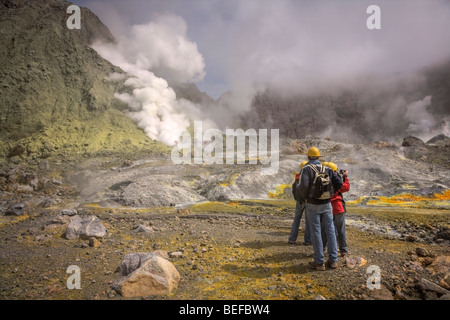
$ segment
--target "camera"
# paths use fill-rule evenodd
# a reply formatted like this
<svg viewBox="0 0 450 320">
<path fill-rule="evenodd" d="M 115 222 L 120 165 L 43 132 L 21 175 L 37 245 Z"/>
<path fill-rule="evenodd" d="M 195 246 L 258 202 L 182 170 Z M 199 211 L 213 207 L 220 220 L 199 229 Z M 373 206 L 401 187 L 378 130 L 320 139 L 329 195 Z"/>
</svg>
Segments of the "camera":
<svg viewBox="0 0 450 320">
<path fill-rule="evenodd" d="M 344 175 L 344 172 L 348 170 L 345 169 L 340 169 L 339 172 L 341 175 Z"/>
</svg>

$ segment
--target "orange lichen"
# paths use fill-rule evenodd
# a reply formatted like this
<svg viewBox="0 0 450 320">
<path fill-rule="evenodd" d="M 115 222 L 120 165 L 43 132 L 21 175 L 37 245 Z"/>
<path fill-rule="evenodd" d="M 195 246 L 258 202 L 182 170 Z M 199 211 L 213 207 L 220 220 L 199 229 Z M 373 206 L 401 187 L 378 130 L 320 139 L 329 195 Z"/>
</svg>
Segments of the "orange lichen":
<svg viewBox="0 0 450 320">
<path fill-rule="evenodd" d="M 269 198 L 274 199 L 278 199 L 285 193 L 285 189 L 289 188 L 292 186 L 289 184 L 280 184 L 282 185 L 278 185 L 275 187 L 275 191 L 269 191 L 268 196 Z"/>
</svg>

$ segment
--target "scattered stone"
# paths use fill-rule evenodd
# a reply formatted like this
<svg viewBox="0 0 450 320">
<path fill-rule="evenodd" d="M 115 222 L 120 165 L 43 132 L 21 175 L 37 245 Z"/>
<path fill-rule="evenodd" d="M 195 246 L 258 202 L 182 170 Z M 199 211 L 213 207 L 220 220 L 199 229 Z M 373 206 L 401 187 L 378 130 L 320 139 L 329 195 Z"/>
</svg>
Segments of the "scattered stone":
<svg viewBox="0 0 450 320">
<path fill-rule="evenodd" d="M 449 290 L 450 290 L 450 273 L 447 273 L 443 279 L 442 278 L 440 282 L 440 286 L 441 286 L 446 289 Z"/>
<path fill-rule="evenodd" d="M 44 170 L 42 171 L 48 170 L 50 169 L 50 165 L 49 165 L 48 161 L 41 161 L 38 166 L 40 170 Z"/>
<path fill-rule="evenodd" d="M 435 237 L 436 241 L 437 239 L 450 240 L 450 229 L 446 229 L 442 230 L 436 233 Z"/>
<path fill-rule="evenodd" d="M 77 209 L 73 208 L 69 209 L 66 209 L 62 210 L 61 214 L 63 215 L 72 216 L 77 215 L 78 213 Z"/>
<path fill-rule="evenodd" d="M 450 291 L 426 279 L 422 278 L 420 282 L 419 281 L 419 286 L 422 290 L 435 292 L 442 295 L 450 294 Z"/>
<path fill-rule="evenodd" d="M 89 246 L 95 248 L 99 247 L 101 245 L 100 241 L 98 241 L 95 237 L 91 237 L 89 240 Z"/>
<path fill-rule="evenodd" d="M 394 300 L 394 297 L 392 293 L 385 285 L 381 284 L 380 287 L 380 289 L 377 289 L 369 290 L 369 296 L 371 299 L 380 300 Z"/>
<path fill-rule="evenodd" d="M 145 262 L 141 263 L 140 257 L 135 252 L 134 257 L 139 257 L 140 266 L 125 277 L 120 279 L 111 287 L 124 297 L 141 297 L 153 295 L 169 295 L 177 285 L 180 280 L 180 275 L 172 263 L 156 254 L 149 253 L 146 257 L 148 258 Z M 128 263 L 124 260 L 121 265 Z"/>
<path fill-rule="evenodd" d="M 413 235 L 409 235 L 406 237 L 406 241 L 410 242 L 414 242 L 417 241 L 418 237 L 417 239 L 417 236 Z"/>
<path fill-rule="evenodd" d="M 38 242 L 45 240 L 45 235 L 39 235 L 35 237 L 34 240 Z"/>
<path fill-rule="evenodd" d="M 68 226 L 66 230 L 66 234 L 65 235 L 66 239 L 73 240 L 79 238 L 84 239 L 88 239 L 92 237 L 98 238 L 102 238 L 106 236 L 106 229 L 99 219 L 95 216 L 89 216 L 85 217 L 75 216 L 71 221 Z"/>
<path fill-rule="evenodd" d="M 402 143 L 402 146 L 408 147 L 413 146 L 422 146 L 426 144 L 420 139 L 412 136 L 405 137 Z"/>
<path fill-rule="evenodd" d="M 28 204 L 24 202 L 18 202 L 20 203 L 15 203 L 10 205 L 5 212 L 5 215 L 10 215 L 21 216 L 28 215 L 30 209 Z"/>
<path fill-rule="evenodd" d="M 315 298 L 315 300 L 326 300 L 326 298 L 321 295 L 317 295 Z"/>
<path fill-rule="evenodd" d="M 438 256 L 430 266 L 434 271 L 446 274 L 450 272 L 450 256 Z"/>
<path fill-rule="evenodd" d="M 426 249 L 418 247 L 418 248 L 415 249 L 418 256 L 423 257 L 427 257 L 428 255 L 428 251 Z"/>
<path fill-rule="evenodd" d="M 152 227 L 148 227 L 144 225 L 141 225 L 137 226 L 134 230 L 133 228 L 133 232 L 140 233 L 150 233 L 154 232 L 153 228 Z"/>
<path fill-rule="evenodd" d="M 18 156 L 22 155 L 25 151 L 25 150 L 23 146 L 19 144 L 20 145 L 16 145 L 13 149 L 10 150 L 7 157 L 10 158 L 17 156 Z"/>
<path fill-rule="evenodd" d="M 353 269 L 356 267 L 360 267 L 365 265 L 367 264 L 367 260 L 361 257 L 348 257 L 344 259 L 348 268 Z"/>
<path fill-rule="evenodd" d="M 402 292 L 400 288 L 397 288 L 395 291 L 394 295 L 394 299 L 397 300 L 407 300 L 407 298 L 403 292 Z"/>
<path fill-rule="evenodd" d="M 430 256 L 423 258 L 422 263 L 426 266 L 427 266 L 433 263 L 435 259 L 436 258 L 428 257 Z"/>
<path fill-rule="evenodd" d="M 156 254 L 150 252 L 144 253 L 137 253 L 133 252 L 126 255 L 120 266 L 120 271 L 121 275 L 126 276 L 130 274 L 134 271 L 138 269 L 143 263 L 151 258 L 151 257 Z"/>
<path fill-rule="evenodd" d="M 169 259 L 169 255 L 168 255 L 167 251 L 161 250 L 157 250 L 152 252 L 157 255 L 158 255 L 163 258 L 165 259 Z"/>
<path fill-rule="evenodd" d="M 423 269 L 422 265 L 417 261 L 409 261 L 411 262 L 407 262 L 406 261 L 405 266 L 413 270 L 418 271 L 422 271 Z"/>
</svg>

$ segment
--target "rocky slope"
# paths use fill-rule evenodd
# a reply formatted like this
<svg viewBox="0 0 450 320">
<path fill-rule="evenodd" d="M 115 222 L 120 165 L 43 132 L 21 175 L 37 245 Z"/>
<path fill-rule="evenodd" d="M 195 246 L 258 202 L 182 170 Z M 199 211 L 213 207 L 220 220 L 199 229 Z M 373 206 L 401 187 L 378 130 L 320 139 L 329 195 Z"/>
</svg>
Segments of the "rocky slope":
<svg viewBox="0 0 450 320">
<path fill-rule="evenodd" d="M 152 149 L 164 152 L 164 147 L 148 138 L 121 110 L 123 108 L 114 97 L 114 93 L 124 85 L 119 81 L 106 81 L 110 73 L 122 71 L 99 56 L 89 45 L 96 39 L 107 41 L 114 41 L 114 37 L 95 15 L 84 7 L 81 12 L 81 30 L 67 29 L 66 21 L 70 15 L 66 13 L 69 2 L 55 0 L 43 1 L 1 0 L 0 5 L 0 79 L 0 152 L 5 156 L 12 156 L 11 151 L 16 147 L 14 153 L 31 158 L 45 158 L 52 155 L 97 154 L 101 152 L 133 152 Z"/>
</svg>

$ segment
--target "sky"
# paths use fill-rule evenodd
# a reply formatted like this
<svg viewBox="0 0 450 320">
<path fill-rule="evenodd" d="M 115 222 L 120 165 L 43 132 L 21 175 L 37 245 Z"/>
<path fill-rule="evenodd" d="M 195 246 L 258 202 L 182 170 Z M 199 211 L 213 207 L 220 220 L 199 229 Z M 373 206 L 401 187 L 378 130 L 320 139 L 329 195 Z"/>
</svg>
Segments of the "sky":
<svg viewBox="0 0 450 320">
<path fill-rule="evenodd" d="M 423 69 L 450 61 L 450 0 L 201 0 L 74 0 L 75 4 L 90 8 L 110 30 L 117 40 L 116 44 L 93 43 L 92 47 L 103 57 L 126 72 L 126 76 L 116 74 L 111 76 L 112 80 L 122 78 L 132 91 L 115 93 L 115 97 L 127 105 L 130 117 L 152 138 L 169 145 L 180 143 L 180 137 L 193 121 L 200 120 L 204 123 L 203 129 L 216 128 L 223 130 L 239 126 L 241 117 L 251 110 L 255 95 L 268 89 L 282 97 L 315 96 L 323 94 L 337 94 L 348 91 L 358 93 L 362 103 L 370 102 L 364 112 L 364 117 L 374 122 L 380 121 L 374 114 L 391 115 L 382 119 L 393 127 L 406 122 L 408 133 L 424 136 L 434 134 L 441 121 L 427 110 L 433 101 L 433 96 L 414 97 L 414 101 L 393 91 L 400 82 L 403 87 L 417 88 L 424 80 Z M 174 89 L 177 83 L 195 83 L 199 89 L 218 101 L 209 106 L 202 105 L 177 97 Z M 372 101 L 377 100 L 380 95 L 385 97 L 374 108 Z M 324 130 L 333 135 L 338 128 Z M 300 116 L 304 110 L 299 105 L 298 112 Z M 447 127 L 450 119 L 444 119 Z"/>
<path fill-rule="evenodd" d="M 164 78 L 195 82 L 201 90 L 216 98 L 228 90 L 247 90 L 269 86 L 285 92 L 311 91 L 326 87 L 353 86 L 365 75 L 382 75 L 414 72 L 423 67 L 447 59 L 450 55 L 450 46 L 448 34 L 450 27 L 450 1 L 446 0 L 369 0 L 319 0 L 315 1 L 299 0 L 74 0 L 75 4 L 88 7 L 106 24 L 115 36 L 131 39 L 139 44 L 134 45 L 129 41 L 127 54 L 138 57 L 143 52 L 158 52 L 146 57 L 147 61 L 140 60 L 141 65 L 150 68 Z M 371 14 L 366 12 L 369 5 L 377 5 L 380 9 L 380 30 L 369 30 L 366 23 Z M 174 44 L 181 38 L 184 42 L 176 47 L 179 54 L 173 54 Z M 158 38 L 173 38 L 165 43 L 159 43 Z"/>
</svg>

